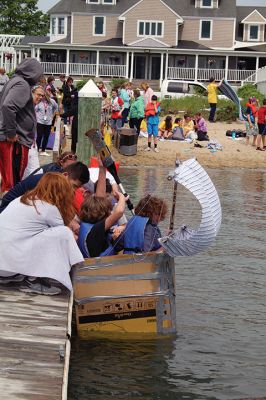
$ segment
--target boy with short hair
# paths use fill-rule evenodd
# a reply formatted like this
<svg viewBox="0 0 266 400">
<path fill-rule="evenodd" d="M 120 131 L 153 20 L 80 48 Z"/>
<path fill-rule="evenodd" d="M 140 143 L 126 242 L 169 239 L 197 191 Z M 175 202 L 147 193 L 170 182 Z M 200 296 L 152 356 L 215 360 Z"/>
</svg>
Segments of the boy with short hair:
<svg viewBox="0 0 266 400">
<path fill-rule="evenodd" d="M 256 150 L 265 151 L 266 147 L 265 139 L 266 133 L 266 97 L 263 101 L 263 105 L 259 108 L 258 113 L 258 133 L 257 145 Z M 260 145 L 262 141 L 262 148 Z"/>
<path fill-rule="evenodd" d="M 156 95 L 151 96 L 151 102 L 148 103 L 145 110 L 145 115 L 147 120 L 148 138 L 148 147 L 144 150 L 146 151 L 150 151 L 151 149 L 152 136 L 153 136 L 154 142 L 154 150 L 157 154 L 159 151 L 157 146 L 158 142 L 158 134 L 159 116 L 161 109 L 160 104 Z"/>
</svg>

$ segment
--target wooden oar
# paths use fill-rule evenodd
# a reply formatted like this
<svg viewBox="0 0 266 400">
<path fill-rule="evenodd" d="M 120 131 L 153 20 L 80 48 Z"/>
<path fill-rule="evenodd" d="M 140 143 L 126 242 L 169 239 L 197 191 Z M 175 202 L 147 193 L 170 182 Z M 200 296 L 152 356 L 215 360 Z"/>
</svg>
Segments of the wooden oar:
<svg viewBox="0 0 266 400">
<path fill-rule="evenodd" d="M 177 190 L 178 184 L 176 180 L 174 180 L 173 196 L 172 201 L 172 207 L 170 216 L 169 229 L 169 234 L 171 234 L 173 232 L 174 228 L 174 224 L 175 216 L 176 206 Z M 175 162 L 176 167 L 178 167 L 180 163 L 180 162 L 177 156 L 176 160 L 176 164 Z M 174 179 L 172 175 L 169 175 L 168 178 L 170 180 Z"/>
<path fill-rule="evenodd" d="M 122 193 L 126 198 L 128 195 L 125 190 L 117 173 L 117 170 L 111 153 L 108 147 L 105 143 L 99 130 L 93 128 L 86 132 L 85 134 L 91 141 L 96 151 L 100 156 L 102 162 L 105 168 L 111 173 L 119 187 Z M 126 202 L 128 208 L 134 216 L 134 207 L 129 198 Z"/>
</svg>

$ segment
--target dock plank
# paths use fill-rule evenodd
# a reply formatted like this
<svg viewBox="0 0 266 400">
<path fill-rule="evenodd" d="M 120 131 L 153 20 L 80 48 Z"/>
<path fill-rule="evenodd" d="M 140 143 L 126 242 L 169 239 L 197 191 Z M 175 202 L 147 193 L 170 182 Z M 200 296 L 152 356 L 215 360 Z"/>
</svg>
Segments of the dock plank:
<svg viewBox="0 0 266 400">
<path fill-rule="evenodd" d="M 68 337 L 71 333 L 69 327 L 69 320 L 71 313 L 71 299 L 69 294 L 65 293 L 59 296 L 49 296 L 31 295 L 19 292 L 16 288 L 6 288 L 0 287 L 0 384 L 1 398 L 8 400 L 29 400 L 33 399 L 44 400 L 61 400 L 64 380 L 64 369 L 70 360 L 60 358 L 59 349 L 65 351 Z"/>
</svg>

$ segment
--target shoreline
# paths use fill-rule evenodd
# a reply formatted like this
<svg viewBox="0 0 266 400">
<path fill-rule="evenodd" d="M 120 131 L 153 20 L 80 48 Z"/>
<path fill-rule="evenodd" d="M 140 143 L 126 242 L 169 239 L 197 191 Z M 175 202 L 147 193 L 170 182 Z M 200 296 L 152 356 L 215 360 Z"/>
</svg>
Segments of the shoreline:
<svg viewBox="0 0 266 400">
<path fill-rule="evenodd" d="M 266 169 L 266 151 L 259 151 L 250 144 L 246 146 L 246 138 L 238 139 L 234 140 L 225 136 L 226 130 L 244 130 L 245 126 L 243 122 L 225 123 L 217 122 L 213 124 L 208 123 L 208 134 L 211 140 L 214 140 L 221 144 L 223 149 L 213 152 L 206 148 L 208 142 L 199 142 L 204 148 L 196 148 L 193 143 L 189 143 L 176 141 L 159 141 L 158 145 L 159 153 L 155 153 L 154 151 L 146 152 L 144 150 L 147 146 L 147 139 L 141 137 L 138 141 L 138 148 L 137 155 L 133 156 L 123 156 L 112 145 L 111 151 L 115 160 L 120 162 L 122 167 L 172 167 L 177 156 L 182 161 L 191 158 L 196 158 L 203 167 L 216 168 L 221 168 L 262 169 Z"/>
</svg>

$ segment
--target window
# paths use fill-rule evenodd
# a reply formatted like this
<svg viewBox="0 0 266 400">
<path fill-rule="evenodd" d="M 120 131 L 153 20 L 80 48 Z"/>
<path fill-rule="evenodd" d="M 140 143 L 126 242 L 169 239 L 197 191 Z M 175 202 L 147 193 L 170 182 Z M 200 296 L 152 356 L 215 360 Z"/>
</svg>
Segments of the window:
<svg viewBox="0 0 266 400">
<path fill-rule="evenodd" d="M 58 34 L 60 35 L 64 35 L 65 33 L 65 18 L 60 18 L 62 17 L 58 18 Z"/>
<path fill-rule="evenodd" d="M 200 28 L 200 39 L 211 39 L 212 33 L 212 21 L 208 20 L 209 21 L 201 21 Z"/>
<path fill-rule="evenodd" d="M 202 0 L 201 3 L 201 7 L 212 8 L 213 6 L 213 0 Z"/>
<path fill-rule="evenodd" d="M 89 4 L 107 4 L 114 5 L 116 4 L 116 0 L 86 0 L 86 3 Z"/>
<path fill-rule="evenodd" d="M 101 16 L 94 16 L 93 33 L 94 36 L 99 36 L 97 35 L 104 36 L 105 34 L 105 17 Z"/>
<path fill-rule="evenodd" d="M 153 21 L 139 21 L 138 24 L 138 36 L 153 36 L 162 37 L 163 35 L 163 22 Z"/>
<path fill-rule="evenodd" d="M 103 4 L 115 4 L 113 0 L 102 0 L 103 2 Z"/>
<path fill-rule="evenodd" d="M 249 28 L 249 40 L 259 40 L 259 26 L 257 25 L 250 25 Z"/>
</svg>

